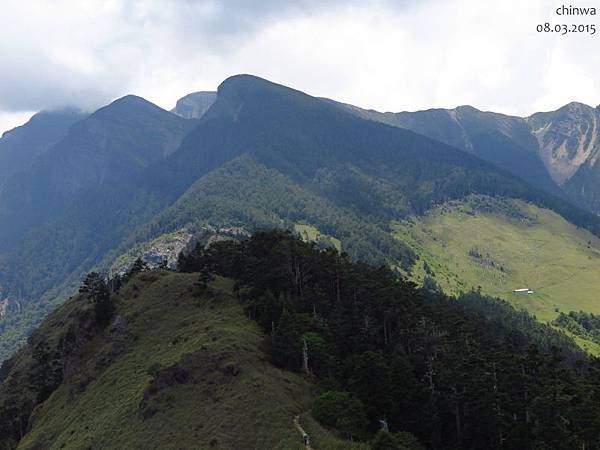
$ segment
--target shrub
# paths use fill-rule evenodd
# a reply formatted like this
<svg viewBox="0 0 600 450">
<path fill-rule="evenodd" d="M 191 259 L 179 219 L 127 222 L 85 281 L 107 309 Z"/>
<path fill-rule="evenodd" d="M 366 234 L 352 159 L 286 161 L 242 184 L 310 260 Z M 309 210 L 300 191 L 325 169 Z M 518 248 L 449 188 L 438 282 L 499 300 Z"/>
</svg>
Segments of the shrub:
<svg viewBox="0 0 600 450">
<path fill-rule="evenodd" d="M 312 413 L 316 420 L 325 426 L 337 430 L 346 437 L 363 437 L 368 423 L 364 406 L 360 401 L 354 398 L 347 392 L 331 391 L 327 391 L 316 399 L 313 405 Z"/>
</svg>

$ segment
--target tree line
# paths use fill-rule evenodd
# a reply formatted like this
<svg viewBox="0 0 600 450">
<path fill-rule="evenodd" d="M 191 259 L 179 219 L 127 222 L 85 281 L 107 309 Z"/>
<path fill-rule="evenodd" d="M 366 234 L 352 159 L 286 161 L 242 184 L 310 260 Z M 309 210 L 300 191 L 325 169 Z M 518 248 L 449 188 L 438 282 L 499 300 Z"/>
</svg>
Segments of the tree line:
<svg viewBox="0 0 600 450">
<path fill-rule="evenodd" d="M 370 440 L 384 422 L 391 432 L 378 432 L 377 441 L 396 442 L 398 446 L 379 448 L 416 448 L 421 445 L 436 449 L 600 449 L 600 362 L 584 354 L 565 336 L 503 304 L 474 292 L 457 300 L 445 296 L 436 289 L 420 289 L 387 268 L 356 262 L 332 249 L 319 250 L 284 231 L 264 231 L 243 242 L 221 241 L 206 248 L 200 243 L 190 252 L 180 256 L 179 267 L 181 271 L 212 273 L 235 279 L 237 293 L 247 315 L 258 323 L 266 333 L 269 357 L 274 364 L 293 371 L 304 372 L 318 382 L 321 392 L 313 408 L 315 418 L 348 439 Z M 419 441 L 412 447 L 397 443 L 408 435 Z"/>
</svg>

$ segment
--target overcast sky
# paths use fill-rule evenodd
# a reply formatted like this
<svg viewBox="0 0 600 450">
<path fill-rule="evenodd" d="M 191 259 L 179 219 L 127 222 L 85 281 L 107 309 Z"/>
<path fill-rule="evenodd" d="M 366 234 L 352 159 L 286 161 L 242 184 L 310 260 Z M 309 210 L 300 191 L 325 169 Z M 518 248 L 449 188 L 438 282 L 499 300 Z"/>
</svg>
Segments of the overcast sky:
<svg viewBox="0 0 600 450">
<path fill-rule="evenodd" d="M 132 92 L 168 109 L 184 94 L 199 90 L 214 90 L 224 78 L 237 73 L 250 73 L 318 95 L 374 109 L 396 111 L 471 104 L 479 108 L 520 115 L 553 109 L 574 99 L 594 106 L 600 102 L 600 30 L 596 36 L 541 34 L 534 29 L 541 22 L 590 23 L 589 19 L 578 17 L 558 18 L 553 12 L 560 2 L 548 0 L 380 0 L 369 1 L 285 0 L 223 0 L 139 1 L 109 0 L 61 1 L 3 0 L 5 14 L 0 25 L 0 132 L 21 123 L 35 111 L 71 104 L 91 109 Z M 579 6 L 594 5 L 590 0 Z"/>
</svg>

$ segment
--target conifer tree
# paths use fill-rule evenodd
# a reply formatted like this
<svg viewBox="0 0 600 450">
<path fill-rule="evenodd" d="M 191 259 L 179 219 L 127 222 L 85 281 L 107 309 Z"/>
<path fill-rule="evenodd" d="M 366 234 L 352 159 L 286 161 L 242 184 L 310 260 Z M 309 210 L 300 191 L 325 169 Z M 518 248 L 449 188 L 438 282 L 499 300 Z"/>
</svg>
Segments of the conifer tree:
<svg viewBox="0 0 600 450">
<path fill-rule="evenodd" d="M 94 310 L 97 323 L 101 326 L 106 326 L 109 322 L 114 312 L 114 307 L 107 284 L 103 278 L 96 272 L 90 272 L 84 280 L 79 292 L 94 303 Z"/>
</svg>

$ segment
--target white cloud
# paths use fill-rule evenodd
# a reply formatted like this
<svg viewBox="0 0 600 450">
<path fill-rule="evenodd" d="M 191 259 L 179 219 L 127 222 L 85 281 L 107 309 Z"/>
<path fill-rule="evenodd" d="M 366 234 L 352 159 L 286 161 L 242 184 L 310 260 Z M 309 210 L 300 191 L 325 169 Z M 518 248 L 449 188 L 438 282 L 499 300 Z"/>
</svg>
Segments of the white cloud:
<svg viewBox="0 0 600 450">
<path fill-rule="evenodd" d="M 593 104 L 600 102 L 600 57 L 598 36 L 541 34 L 534 31 L 537 23 L 556 21 L 554 0 L 443 0 L 303 1 L 199 0 L 158 1 L 90 0 L 79 2 L 56 0 L 51 2 L 7 0 L 2 8 L 10 13 L 0 26 L 0 111 L 15 113 L 74 104 L 90 109 L 129 92 L 140 95 L 169 109 L 178 97 L 195 90 L 214 89 L 225 78 L 236 73 L 253 73 L 308 92 L 376 109 L 397 111 L 472 104 L 476 107 L 523 115 L 542 109 L 552 109 L 574 99 Z M 566 23 L 588 21 L 577 17 L 565 17 Z"/>
<path fill-rule="evenodd" d="M 4 112 L 0 111 L 0 136 L 6 131 L 10 130 L 15 127 L 25 123 L 33 116 L 34 112 Z"/>
</svg>

